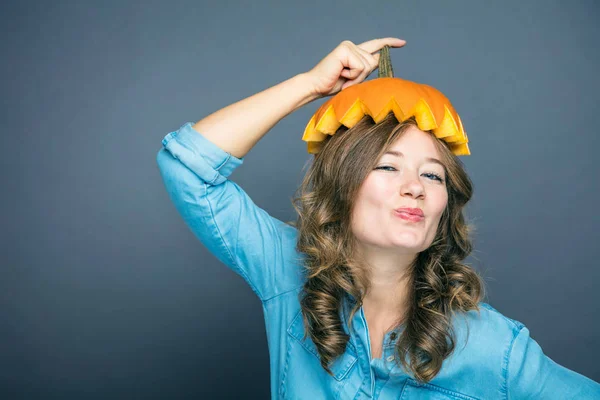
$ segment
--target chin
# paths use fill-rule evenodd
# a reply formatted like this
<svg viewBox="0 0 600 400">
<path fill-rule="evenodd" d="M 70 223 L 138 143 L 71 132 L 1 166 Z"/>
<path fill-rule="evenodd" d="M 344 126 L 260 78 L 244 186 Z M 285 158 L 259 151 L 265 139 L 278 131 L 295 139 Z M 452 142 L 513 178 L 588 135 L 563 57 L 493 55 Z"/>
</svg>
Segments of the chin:
<svg viewBox="0 0 600 400">
<path fill-rule="evenodd" d="M 423 250 L 423 243 L 421 242 L 415 243 L 417 242 L 411 241 L 397 241 L 393 243 L 393 247 L 397 249 L 405 249 L 407 253 L 417 253 Z"/>
</svg>

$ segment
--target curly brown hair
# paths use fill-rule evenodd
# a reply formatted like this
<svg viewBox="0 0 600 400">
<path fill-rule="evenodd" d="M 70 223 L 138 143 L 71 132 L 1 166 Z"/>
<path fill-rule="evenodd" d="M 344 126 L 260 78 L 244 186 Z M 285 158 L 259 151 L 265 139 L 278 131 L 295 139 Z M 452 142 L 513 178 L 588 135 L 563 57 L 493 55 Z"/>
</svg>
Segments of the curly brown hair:
<svg viewBox="0 0 600 400">
<path fill-rule="evenodd" d="M 412 125 L 418 127 L 415 117 L 411 117 L 400 123 L 392 111 L 377 124 L 366 114 L 352 129 L 341 125 L 335 134 L 326 138 L 320 152 L 316 154 L 291 202 L 298 213 L 297 221 L 289 223 L 299 229 L 296 250 L 306 255 L 304 266 L 307 279 L 299 295 L 305 330 L 304 338 L 308 333 L 319 352 L 322 367 L 331 375 L 330 364 L 345 351 L 349 337 L 343 328 L 340 312 L 344 296 L 349 295 L 356 300 L 349 316 L 350 324 L 354 315 L 362 305 L 363 296 L 369 289 L 369 274 L 358 254 L 350 222 L 351 213 L 360 186 L 385 151 Z M 463 209 L 472 196 L 473 186 L 461 162 L 451 151 L 447 143 L 431 134 L 446 170 L 447 205 L 440 220 L 435 237 L 429 248 L 417 254 L 407 273 L 409 292 L 403 330 L 394 348 L 401 367 L 423 383 L 434 378 L 440 370 L 444 359 L 455 350 L 455 337 L 450 317 L 456 312 L 479 311 L 478 304 L 484 296 L 484 279 L 471 267 L 461 262 L 471 253 L 472 245 L 469 236 L 474 227 L 464 221 Z"/>
</svg>

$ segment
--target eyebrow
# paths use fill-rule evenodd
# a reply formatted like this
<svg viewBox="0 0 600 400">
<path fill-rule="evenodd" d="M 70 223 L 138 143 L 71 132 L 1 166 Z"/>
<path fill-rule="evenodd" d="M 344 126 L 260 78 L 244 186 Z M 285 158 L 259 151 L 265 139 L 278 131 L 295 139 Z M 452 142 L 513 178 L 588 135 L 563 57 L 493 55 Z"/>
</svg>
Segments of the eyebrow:
<svg viewBox="0 0 600 400">
<path fill-rule="evenodd" d="M 425 160 L 425 161 L 438 164 L 443 167 L 445 168 L 444 164 L 439 160 L 435 158 L 427 157 L 423 159 Z M 387 151 L 383 154 L 385 155 L 389 154 L 398 157 L 402 157 L 404 153 L 396 151 L 389 150 L 391 151 Z"/>
</svg>

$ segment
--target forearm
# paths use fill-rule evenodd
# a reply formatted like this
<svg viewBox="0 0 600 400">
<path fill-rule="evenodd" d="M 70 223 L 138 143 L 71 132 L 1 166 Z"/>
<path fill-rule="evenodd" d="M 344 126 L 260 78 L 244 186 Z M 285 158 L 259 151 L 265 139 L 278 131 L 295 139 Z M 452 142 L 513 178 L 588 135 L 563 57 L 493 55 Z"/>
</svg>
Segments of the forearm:
<svg viewBox="0 0 600 400">
<path fill-rule="evenodd" d="M 305 74 L 298 74 L 280 83 L 251 96 L 225 107 L 211 114 L 194 124 L 193 128 L 222 149 L 239 158 L 243 158 L 267 132 L 282 119 L 297 109 L 319 97 L 312 93 L 312 88 Z"/>
</svg>

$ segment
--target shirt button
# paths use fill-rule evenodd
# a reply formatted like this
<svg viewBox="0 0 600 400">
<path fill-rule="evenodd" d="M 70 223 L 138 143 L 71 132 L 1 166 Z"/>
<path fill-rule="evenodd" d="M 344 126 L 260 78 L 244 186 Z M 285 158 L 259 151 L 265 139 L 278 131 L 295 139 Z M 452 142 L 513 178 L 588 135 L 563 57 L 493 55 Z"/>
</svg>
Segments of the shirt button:
<svg viewBox="0 0 600 400">
<path fill-rule="evenodd" d="M 396 332 L 392 332 L 390 336 L 390 338 L 392 341 L 395 340 L 397 335 L 396 336 Z"/>
<path fill-rule="evenodd" d="M 390 362 L 394 360 L 394 356 L 392 355 L 391 355 L 387 357 L 387 361 Z"/>
</svg>

